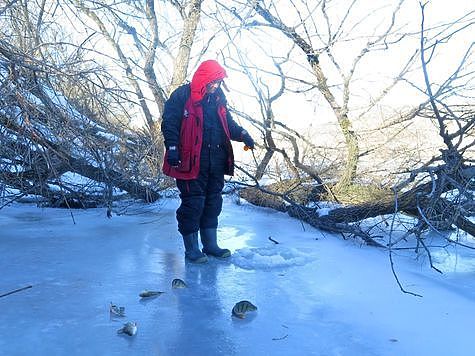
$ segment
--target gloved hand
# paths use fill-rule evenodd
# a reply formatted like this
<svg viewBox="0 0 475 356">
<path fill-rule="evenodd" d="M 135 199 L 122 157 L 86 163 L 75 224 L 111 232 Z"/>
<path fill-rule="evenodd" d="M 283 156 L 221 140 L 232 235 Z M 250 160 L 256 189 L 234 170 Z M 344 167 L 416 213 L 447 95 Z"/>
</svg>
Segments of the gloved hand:
<svg viewBox="0 0 475 356">
<path fill-rule="evenodd" d="M 176 146 L 169 146 L 167 152 L 167 160 L 168 164 L 173 167 L 177 167 L 180 163 L 180 155 L 178 150 Z"/>
<path fill-rule="evenodd" d="M 250 148 L 250 149 L 254 149 L 254 141 L 247 131 L 245 130 L 243 130 L 242 135 L 242 140 L 246 146 Z"/>
</svg>

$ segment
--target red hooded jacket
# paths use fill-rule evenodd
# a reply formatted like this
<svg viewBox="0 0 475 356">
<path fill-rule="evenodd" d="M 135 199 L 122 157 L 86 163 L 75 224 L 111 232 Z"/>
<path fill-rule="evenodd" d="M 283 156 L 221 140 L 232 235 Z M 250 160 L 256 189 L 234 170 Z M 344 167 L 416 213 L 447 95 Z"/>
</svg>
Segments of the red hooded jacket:
<svg viewBox="0 0 475 356">
<path fill-rule="evenodd" d="M 227 75 L 225 70 L 216 60 L 203 61 L 194 74 L 191 83 L 181 86 L 172 93 L 166 103 L 163 116 L 162 127 L 166 147 L 177 146 L 180 153 L 181 164 L 177 167 L 173 167 L 168 164 L 166 153 L 163 164 L 163 172 L 167 175 L 177 179 L 188 180 L 195 179 L 199 176 L 201 147 L 203 138 L 203 110 L 201 102 L 206 93 L 207 85 L 214 81 L 224 79 Z M 232 146 L 230 140 L 242 141 L 242 129 L 231 117 L 226 108 L 226 103 L 223 92 L 219 91 L 223 97 L 218 100 L 218 115 L 227 139 L 228 164 L 224 174 L 233 175 L 234 165 L 234 160 Z"/>
</svg>

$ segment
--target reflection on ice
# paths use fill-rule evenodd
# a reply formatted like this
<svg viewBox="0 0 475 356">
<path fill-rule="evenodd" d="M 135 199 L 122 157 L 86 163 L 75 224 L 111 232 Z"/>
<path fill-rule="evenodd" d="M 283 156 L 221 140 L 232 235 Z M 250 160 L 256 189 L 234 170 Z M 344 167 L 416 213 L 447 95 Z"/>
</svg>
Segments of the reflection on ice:
<svg viewBox="0 0 475 356">
<path fill-rule="evenodd" d="M 233 226 L 225 226 L 218 228 L 218 238 L 220 243 L 224 246 L 232 251 L 243 247 L 248 246 L 249 241 L 252 239 L 252 235 L 248 231 L 243 231 Z"/>
<path fill-rule="evenodd" d="M 475 272 L 475 239 L 471 236 L 456 230 L 458 231 L 448 231 L 441 233 L 432 232 L 430 236 L 436 241 L 443 239 L 440 245 L 445 245 L 445 248 L 435 249 L 431 249 L 432 262 L 434 266 L 443 272 L 451 273 L 452 272 L 468 273 Z M 443 240 L 453 241 L 462 245 L 449 245 Z"/>
<path fill-rule="evenodd" d="M 443 272 L 449 272 L 468 273 L 475 272 L 475 254 L 450 253 L 446 251 L 442 250 L 438 250 L 431 253 L 432 257 L 434 266 Z"/>
</svg>

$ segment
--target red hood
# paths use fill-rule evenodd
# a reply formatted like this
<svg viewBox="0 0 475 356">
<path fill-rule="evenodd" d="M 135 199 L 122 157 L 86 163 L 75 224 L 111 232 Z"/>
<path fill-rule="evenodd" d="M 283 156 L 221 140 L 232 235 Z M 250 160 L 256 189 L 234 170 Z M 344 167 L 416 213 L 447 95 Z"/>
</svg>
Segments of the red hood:
<svg viewBox="0 0 475 356">
<path fill-rule="evenodd" d="M 206 92 L 206 85 L 216 80 L 221 80 L 228 76 L 227 75 L 225 70 L 217 61 L 213 60 L 208 60 L 203 62 L 202 62 L 194 74 L 191 83 L 191 98 L 194 103 L 201 101 L 204 96 Z"/>
</svg>

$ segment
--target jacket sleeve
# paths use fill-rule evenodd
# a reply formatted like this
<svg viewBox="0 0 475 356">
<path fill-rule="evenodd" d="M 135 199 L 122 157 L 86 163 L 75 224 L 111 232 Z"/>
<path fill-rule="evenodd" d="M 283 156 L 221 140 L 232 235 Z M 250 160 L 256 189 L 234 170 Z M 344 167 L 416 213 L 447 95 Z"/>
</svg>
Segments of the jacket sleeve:
<svg viewBox="0 0 475 356">
<path fill-rule="evenodd" d="M 226 111 L 226 118 L 230 135 L 230 139 L 234 141 L 237 141 L 242 142 L 242 134 L 244 130 L 242 127 L 235 122 L 230 113 L 227 104 L 227 100 L 225 95 L 221 88 L 219 88 L 218 91 L 218 95 L 222 98 L 223 102 L 224 107 L 225 105 Z"/>
<path fill-rule="evenodd" d="M 242 134 L 244 130 L 242 127 L 235 122 L 228 110 L 227 111 L 227 121 L 231 140 L 242 142 Z"/>
<path fill-rule="evenodd" d="M 186 98 L 185 94 L 186 86 L 183 86 L 178 88 L 171 94 L 169 98 L 165 103 L 162 118 L 161 130 L 164 138 L 164 143 L 166 148 L 179 145 L 181 125 Z"/>
</svg>

